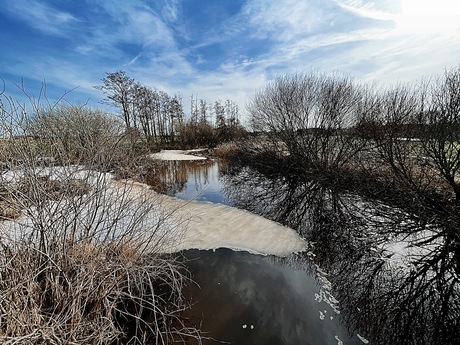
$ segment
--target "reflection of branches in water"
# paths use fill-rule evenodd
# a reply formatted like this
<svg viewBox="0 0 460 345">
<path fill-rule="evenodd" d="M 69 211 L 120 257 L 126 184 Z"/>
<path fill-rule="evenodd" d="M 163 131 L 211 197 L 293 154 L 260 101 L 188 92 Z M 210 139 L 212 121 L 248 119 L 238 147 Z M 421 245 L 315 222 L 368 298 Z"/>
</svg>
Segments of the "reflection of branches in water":
<svg viewBox="0 0 460 345">
<path fill-rule="evenodd" d="M 335 290 L 342 304 L 348 324 L 364 333 L 369 334 L 375 343 L 390 344 L 455 344 L 459 336 L 458 319 L 460 315 L 459 310 L 459 290 L 458 281 L 451 272 L 436 272 L 436 268 L 432 267 L 430 261 L 418 261 L 416 265 L 406 270 L 389 271 L 385 257 L 374 257 L 356 254 L 347 260 L 336 261 L 331 268 L 336 275 L 335 284 Z"/>
<path fill-rule="evenodd" d="M 209 183 L 209 177 L 210 169 L 215 162 L 210 161 L 154 161 L 148 166 L 145 178 L 145 182 L 151 186 L 156 192 L 170 195 L 174 195 L 184 190 L 189 179 L 190 174 L 195 182 L 197 190 L 202 190 L 202 184 L 205 184 Z"/>
<path fill-rule="evenodd" d="M 314 181 L 302 181 L 298 178 L 276 177 L 269 178 L 246 167 L 235 170 L 226 176 L 225 193 L 235 206 L 249 210 L 296 229 L 310 241 L 315 243 L 315 261 L 333 277 L 334 292 L 341 303 L 341 309 L 348 325 L 371 339 L 374 344 L 454 344 L 460 336 L 460 286 L 458 278 L 458 248 L 449 233 L 452 224 L 428 224 L 426 220 L 404 211 L 373 202 L 365 201 L 357 196 L 338 193 Z M 398 251 L 404 244 L 408 246 L 402 256 Z"/>
<path fill-rule="evenodd" d="M 145 178 L 145 182 L 153 188 L 156 192 L 164 194 L 174 194 L 184 189 L 187 181 L 187 171 L 185 165 L 178 161 L 154 161 L 148 168 Z"/>
</svg>

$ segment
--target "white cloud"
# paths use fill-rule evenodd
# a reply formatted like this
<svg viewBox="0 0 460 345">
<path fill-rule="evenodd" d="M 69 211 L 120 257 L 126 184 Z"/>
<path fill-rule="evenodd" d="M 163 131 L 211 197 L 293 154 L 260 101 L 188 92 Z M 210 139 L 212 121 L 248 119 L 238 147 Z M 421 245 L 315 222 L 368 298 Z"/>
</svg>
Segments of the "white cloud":
<svg viewBox="0 0 460 345">
<path fill-rule="evenodd" d="M 177 0 L 167 0 L 162 10 L 163 19 L 164 17 L 167 22 L 174 23 L 178 20 L 178 17 L 179 5 Z"/>
<path fill-rule="evenodd" d="M 179 54 L 177 61 L 172 60 L 171 68 L 180 73 L 171 72 L 163 57 L 153 61 L 151 66 L 160 67 L 160 72 L 157 77 L 165 76 L 160 85 L 167 91 L 181 91 L 184 95 L 195 94 L 210 101 L 229 98 L 239 102 L 241 110 L 255 91 L 277 75 L 315 69 L 340 72 L 352 75 L 359 79 L 370 80 L 378 79 L 383 85 L 400 81 L 413 81 L 427 74 L 440 74 L 443 68 L 455 64 L 460 54 L 460 45 L 453 47 L 444 38 L 431 34 L 409 35 L 399 32 L 396 19 L 400 10 L 399 6 L 389 7 L 386 2 L 373 3 L 358 1 L 342 1 L 338 3 L 343 11 L 327 12 L 338 2 L 330 1 L 326 7 L 318 6 L 318 2 L 278 1 L 270 2 L 258 0 L 248 3 L 239 17 L 224 24 L 230 26 L 237 23 L 248 26 L 248 32 L 252 32 L 252 37 L 241 39 L 251 45 L 251 38 L 264 38 L 272 41 L 266 52 L 258 56 L 244 56 L 236 55 L 233 61 L 222 61 L 219 69 L 193 76 L 199 72 Z M 345 21 L 353 22 L 353 18 L 365 18 L 369 20 L 351 30 L 347 25 L 333 30 L 325 29 L 331 22 L 343 20 L 343 16 L 347 17 Z M 208 37 L 202 41 L 203 45 L 228 39 L 228 36 L 217 36 Z M 143 79 L 157 85 L 157 79 Z"/>
<path fill-rule="evenodd" d="M 82 22 L 77 13 L 61 11 L 34 0 L 17 0 L 8 11 L 23 21 L 37 22 L 41 31 L 56 35 L 68 35 L 72 51 L 56 48 L 20 55 L 1 69 L 11 74 L 18 73 L 39 81 L 45 78 L 51 83 L 67 89 L 80 85 L 78 92 L 99 100 L 103 95 L 92 88 L 108 72 L 124 69 L 128 75 L 145 84 L 159 88 L 171 94 L 181 92 L 185 101 L 191 93 L 209 101 L 231 99 L 239 103 L 242 113 L 246 103 L 255 91 L 277 75 L 311 70 L 338 71 L 367 80 L 377 79 L 385 83 L 414 80 L 426 74 L 440 74 L 443 68 L 458 64 L 460 53 L 460 33 L 454 29 L 460 20 L 448 30 L 405 30 L 402 16 L 415 11 L 394 1 L 380 0 L 373 1 L 351 0 L 298 1 L 294 0 L 277 1 L 259 0 L 248 1 L 239 14 L 224 19 L 200 37 L 193 31 L 186 34 L 181 1 L 165 0 L 163 7 L 153 7 L 152 2 L 141 0 L 126 1 L 92 0 L 88 22 Z M 225 53 L 206 55 L 199 50 L 206 47 L 209 51 L 212 44 L 223 49 Z M 83 23 L 77 37 L 69 36 L 70 30 Z M 257 54 L 251 51 L 254 44 L 261 45 Z M 194 45 L 183 45 L 192 36 Z"/>
<path fill-rule="evenodd" d="M 8 4 L 3 6 L 3 10 L 13 15 L 30 26 L 48 34 L 59 36 L 64 36 L 68 34 L 68 30 L 74 23 L 78 22 L 78 19 L 68 12 L 61 11 L 43 2 L 32 0 L 16 0 L 14 1 L 9 1 Z"/>
<path fill-rule="evenodd" d="M 296 38 L 316 32 L 332 21 L 334 16 L 332 12 L 325 11 L 322 6 L 318 6 L 318 2 L 309 0 L 299 1 L 295 0 L 275 1 L 256 0 L 248 2 L 243 10 L 244 15 L 248 18 L 253 30 L 254 37 L 267 38 L 279 41 L 291 41 Z"/>
<path fill-rule="evenodd" d="M 388 6 L 391 5 L 387 2 L 381 1 L 378 4 L 372 1 L 354 0 L 335 0 L 338 6 L 352 13 L 361 17 L 377 20 L 386 21 L 394 21 L 395 17 L 395 13 L 397 13 L 399 6 Z"/>
</svg>

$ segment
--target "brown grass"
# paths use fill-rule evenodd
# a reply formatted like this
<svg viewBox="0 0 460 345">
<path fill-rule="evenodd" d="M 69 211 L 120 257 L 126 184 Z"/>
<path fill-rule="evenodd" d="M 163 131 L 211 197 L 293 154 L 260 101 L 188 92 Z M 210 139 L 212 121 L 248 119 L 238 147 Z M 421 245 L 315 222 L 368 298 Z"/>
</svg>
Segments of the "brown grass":
<svg viewBox="0 0 460 345">
<path fill-rule="evenodd" d="M 171 296 L 179 295 L 186 278 L 177 268 L 173 261 L 155 256 L 146 257 L 139 254 L 129 241 L 124 243 L 55 243 L 55 250 L 50 254 L 45 256 L 27 243 L 17 243 L 10 245 L 3 243 L 0 258 L 0 341 L 4 344 L 35 344 L 39 343 L 54 344 L 107 344 L 124 339 L 133 343 L 145 343 L 155 340 L 160 344 L 167 344 L 178 334 L 190 332 L 183 325 L 177 314 L 186 306 Z M 181 329 L 172 329 L 168 326 L 172 324 L 181 325 Z"/>
<path fill-rule="evenodd" d="M 190 278 L 174 257 L 159 254 L 157 250 L 161 245 L 153 234 L 161 229 L 163 222 L 161 217 L 153 224 L 146 224 L 142 219 L 155 210 L 154 204 L 146 204 L 142 195 L 132 194 L 129 188 L 120 186 L 115 191 L 106 178 L 90 183 L 93 173 L 80 180 L 77 171 L 58 179 L 30 172 L 16 182 L 5 183 L 3 192 L 4 220 L 0 230 L 0 344 L 113 344 L 118 343 L 141 344 L 155 343 L 168 344 L 180 339 L 200 338 L 197 330 L 185 326 L 179 314 L 188 306 L 182 296 L 182 287 Z M 14 220 L 21 210 L 24 215 L 19 221 Z M 120 234 L 120 221 L 124 229 Z"/>
</svg>

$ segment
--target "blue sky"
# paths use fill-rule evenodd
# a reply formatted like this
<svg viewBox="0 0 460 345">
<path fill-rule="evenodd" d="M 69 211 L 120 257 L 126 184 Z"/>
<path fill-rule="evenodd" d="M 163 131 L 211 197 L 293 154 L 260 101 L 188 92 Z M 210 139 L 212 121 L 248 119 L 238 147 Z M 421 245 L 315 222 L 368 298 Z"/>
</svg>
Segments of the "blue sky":
<svg viewBox="0 0 460 345">
<path fill-rule="evenodd" d="M 246 103 L 256 90 L 278 75 L 314 70 L 335 71 L 351 75 L 360 80 L 377 80 L 383 85 L 417 80 L 427 75 L 440 74 L 443 69 L 460 65 L 460 3 L 456 0 L 209 0 L 4 0 L 0 10 L 0 76 L 5 81 L 7 94 L 21 97 L 15 84 L 23 83 L 30 96 L 38 97 L 42 83 L 46 81 L 46 94 L 52 101 L 73 88 L 77 88 L 65 97 L 69 101 L 97 106 L 104 94 L 92 87 L 99 84 L 105 73 L 121 70 L 142 83 L 173 94 L 180 92 L 186 100 L 191 94 L 209 101 L 231 99 L 237 102 L 243 111 Z"/>
</svg>

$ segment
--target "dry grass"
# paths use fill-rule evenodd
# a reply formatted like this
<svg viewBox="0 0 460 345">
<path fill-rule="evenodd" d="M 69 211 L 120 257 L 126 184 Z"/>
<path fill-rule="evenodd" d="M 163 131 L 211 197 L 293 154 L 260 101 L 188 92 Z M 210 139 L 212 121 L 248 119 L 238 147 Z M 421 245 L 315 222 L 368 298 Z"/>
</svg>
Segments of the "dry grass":
<svg viewBox="0 0 460 345">
<path fill-rule="evenodd" d="M 3 221 L 0 231 L 0 343 L 5 344 L 113 344 L 118 343 L 141 344 L 168 344 L 180 339 L 192 338 L 199 339 L 199 334 L 196 330 L 187 328 L 179 315 L 187 306 L 182 296 L 182 287 L 189 279 L 188 274 L 173 257 L 160 254 L 162 229 L 166 215 L 159 215 L 153 200 L 131 192 L 129 187 L 114 187 L 106 177 L 93 182 L 94 173 L 83 176 L 83 180 L 75 178 L 79 170 L 59 180 L 37 174 L 31 174 L 15 183 L 8 183 L 4 194 L 9 196 L 11 204 L 21 205 L 23 215 L 20 220 Z"/>
<path fill-rule="evenodd" d="M 216 147 L 213 151 L 213 152 L 216 157 L 226 159 L 231 158 L 237 155 L 241 149 L 236 143 L 232 142 L 227 142 L 229 143 L 222 144 Z M 244 145 L 241 142 L 240 145 Z"/>
<path fill-rule="evenodd" d="M 180 298 L 183 284 L 186 280 L 173 261 L 155 256 L 142 256 L 128 243 L 67 243 L 60 241 L 55 244 L 55 249 L 51 254 L 44 256 L 36 247 L 26 243 L 3 244 L 0 256 L 0 341 L 4 344 L 35 344 L 39 343 L 54 344 L 108 344 L 121 341 L 133 343 L 143 343 L 154 342 L 161 344 L 171 343 L 177 334 L 191 334 L 183 325 L 177 314 L 186 306 Z M 171 325 L 181 325 L 180 329 L 172 329 Z"/>
<path fill-rule="evenodd" d="M 164 227 L 173 232 L 179 230 L 164 222 L 168 217 L 154 198 L 132 191 L 130 185 L 113 183 L 107 175 L 72 167 L 60 167 L 48 170 L 48 176 L 40 170 L 17 170 L 18 178 L 3 179 L 3 199 L 23 212 L 21 218 L 0 222 L 0 342 L 7 344 L 113 344 L 118 343 L 141 344 L 168 344 L 183 338 L 200 338 L 197 330 L 186 328 L 179 315 L 187 306 L 182 296 L 183 285 L 189 279 L 187 274 L 173 257 L 161 255 Z"/>
<path fill-rule="evenodd" d="M 10 220 L 18 218 L 21 214 L 21 212 L 20 208 L 14 201 L 11 197 L 8 192 L 8 189 L 3 186 L 0 186 L 0 221 L 5 220 Z"/>
</svg>

